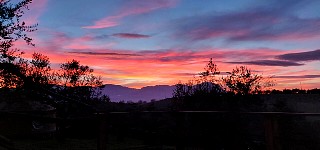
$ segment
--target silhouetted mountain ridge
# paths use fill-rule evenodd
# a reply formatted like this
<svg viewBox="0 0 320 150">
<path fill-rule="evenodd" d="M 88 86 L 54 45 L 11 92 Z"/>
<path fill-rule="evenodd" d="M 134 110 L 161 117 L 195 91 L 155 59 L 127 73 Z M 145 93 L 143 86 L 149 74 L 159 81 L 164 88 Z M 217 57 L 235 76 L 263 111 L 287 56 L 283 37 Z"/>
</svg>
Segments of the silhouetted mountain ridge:
<svg viewBox="0 0 320 150">
<path fill-rule="evenodd" d="M 126 101 L 124 102 L 131 101 L 133 102 L 144 101 L 159 100 L 172 97 L 173 90 L 176 86 L 165 85 L 147 86 L 140 89 L 136 89 L 123 86 L 120 85 L 106 84 L 102 91 L 102 93 L 108 95 L 112 101 L 118 102 L 119 101 Z"/>
</svg>

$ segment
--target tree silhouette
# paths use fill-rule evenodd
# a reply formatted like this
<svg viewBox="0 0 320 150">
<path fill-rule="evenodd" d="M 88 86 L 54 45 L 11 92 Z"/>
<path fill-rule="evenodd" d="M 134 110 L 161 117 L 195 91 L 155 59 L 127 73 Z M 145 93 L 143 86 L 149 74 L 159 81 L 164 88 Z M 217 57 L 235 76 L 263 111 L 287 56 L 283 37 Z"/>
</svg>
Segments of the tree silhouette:
<svg viewBox="0 0 320 150">
<path fill-rule="evenodd" d="M 103 86 L 103 82 L 101 81 L 101 77 L 98 77 L 93 74 L 93 70 L 89 66 L 81 65 L 79 61 L 75 60 L 73 60 L 65 63 L 61 64 L 60 68 L 62 69 L 56 74 L 58 75 L 57 84 L 61 85 L 58 89 L 60 94 L 61 93 L 62 93 L 68 97 L 75 98 L 73 99 L 87 100 L 91 100 L 93 99 L 101 101 L 109 101 L 109 97 L 105 96 L 107 95 L 102 95 L 101 90 Z"/>
<path fill-rule="evenodd" d="M 33 81 L 36 82 L 44 84 L 48 84 L 49 82 L 50 77 L 49 77 L 52 70 L 50 64 L 49 58 L 48 57 L 43 55 L 43 54 L 38 53 L 34 53 L 32 56 L 32 59 L 30 63 L 31 65 L 30 69 L 28 70 L 29 72 L 27 73 L 28 75 L 33 77 Z"/>
<path fill-rule="evenodd" d="M 63 85 L 68 86 L 74 87 L 79 86 L 101 86 L 102 84 L 102 80 L 101 82 L 100 77 L 97 77 L 92 74 L 93 73 L 93 69 L 90 69 L 89 66 L 85 66 L 80 64 L 80 62 L 76 60 L 72 60 L 62 64 L 60 67 L 61 69 L 61 79 L 63 83 Z"/>
<path fill-rule="evenodd" d="M 271 81 L 264 81 L 265 78 L 262 77 L 262 75 L 259 75 L 254 73 L 249 69 L 245 66 L 239 66 L 241 67 L 237 67 L 234 69 L 232 71 L 226 78 L 222 78 L 224 82 L 231 92 L 241 95 L 245 95 L 257 93 L 262 90 L 263 87 L 273 86 L 272 85 Z"/>
<path fill-rule="evenodd" d="M 32 42 L 32 38 L 28 37 L 27 33 L 32 32 L 36 30 L 37 24 L 29 26 L 21 20 L 25 10 L 28 10 L 28 6 L 33 0 L 24 0 L 11 2 L 11 0 L 0 0 L 0 87 L 4 89 L 11 89 L 11 91 L 19 90 L 25 92 L 27 96 L 33 99 L 36 97 L 42 97 L 40 99 L 52 100 L 52 102 L 56 103 L 60 101 L 66 101 L 74 99 L 79 100 L 97 100 L 105 102 L 109 101 L 109 97 L 101 94 L 101 92 L 96 88 L 102 86 L 102 82 L 100 78 L 93 75 L 93 69 L 91 69 L 87 66 L 80 65 L 79 61 L 73 60 L 61 65 L 61 71 L 56 71 L 51 68 L 49 58 L 39 53 L 33 53 L 31 61 L 22 58 L 21 55 L 24 53 L 17 49 L 13 48 L 16 41 L 20 39 L 24 40 L 28 44 L 34 46 Z"/>
<path fill-rule="evenodd" d="M 39 53 L 33 53 L 31 62 L 28 61 L 22 58 L 19 58 L 18 61 L 10 62 L 12 63 L 6 62 L 0 63 L 0 64 L 4 69 L 0 71 L 0 76 L 3 80 L 0 80 L 0 86 L 4 88 L 27 88 L 31 89 L 36 87 L 39 86 L 47 86 L 50 84 L 54 84 L 55 78 L 54 78 L 52 73 L 51 72 L 50 62 L 48 57 L 43 55 Z"/>
<path fill-rule="evenodd" d="M 48 57 L 42 54 L 38 53 L 33 53 L 32 55 L 32 59 L 29 63 L 29 61 L 20 61 L 21 63 L 19 64 L 24 71 L 23 71 L 26 76 L 31 84 L 36 84 L 39 86 L 46 87 L 50 85 L 51 84 L 56 84 L 54 74 L 52 68 L 51 70 L 50 62 Z M 24 85 L 27 86 L 33 86 L 31 85 Z"/>
<path fill-rule="evenodd" d="M 21 69 L 20 66 L 12 63 L 0 63 L 0 87 L 3 88 L 17 88 L 22 87 L 23 83 L 23 79 L 25 79 L 25 76 L 21 73 Z"/>
<path fill-rule="evenodd" d="M 220 74 L 219 70 L 217 66 L 213 61 L 212 58 L 211 58 L 206 66 L 205 65 L 204 72 L 199 72 L 199 77 L 194 80 L 192 80 L 185 84 L 180 83 L 176 84 L 176 87 L 173 92 L 173 96 L 176 98 L 181 98 L 190 96 L 201 95 L 211 95 L 225 92 L 221 86 L 220 80 L 216 78 L 216 75 Z"/>
<path fill-rule="evenodd" d="M 266 78 L 261 75 L 253 73 L 251 70 L 244 66 L 238 67 L 232 70 L 226 78 L 216 76 L 220 74 L 220 72 L 216 64 L 210 58 L 210 60 L 204 69 L 204 72 L 199 73 L 199 77 L 186 83 L 182 83 L 176 84 L 176 87 L 173 92 L 174 102 L 174 108 L 199 109 L 213 109 L 232 110 L 251 109 L 260 108 L 261 102 L 258 98 L 251 94 L 263 93 L 263 88 L 273 86 L 273 82 L 270 78 Z"/>
<path fill-rule="evenodd" d="M 216 64 L 214 64 L 211 58 L 208 63 L 204 68 L 204 72 L 200 72 L 198 77 L 195 77 L 195 79 L 190 81 L 186 83 L 180 83 L 176 84 L 176 86 L 173 92 L 174 102 L 174 109 L 204 109 L 198 107 L 210 107 L 211 104 L 216 103 L 213 101 L 216 101 L 221 94 L 225 93 L 225 90 L 222 88 L 220 80 L 215 76 L 219 74 L 220 74 Z M 205 103 L 210 105 L 201 105 Z"/>
<path fill-rule="evenodd" d="M 27 36 L 27 33 L 35 31 L 37 25 L 33 25 L 29 26 L 24 23 L 26 22 L 21 22 L 20 18 L 21 18 L 24 13 L 24 9 L 28 9 L 27 5 L 33 1 L 31 0 L 23 0 L 14 4 L 9 0 L 2 0 L 0 3 L 0 86 L 9 88 L 13 87 L 17 87 L 21 86 L 24 81 L 21 80 L 26 79 L 21 70 L 19 63 L 23 61 L 19 58 L 23 53 L 17 49 L 11 48 L 14 46 L 14 42 L 20 39 L 26 40 L 27 44 L 34 45 L 31 38 Z"/>
<path fill-rule="evenodd" d="M 33 1 L 31 0 L 23 0 L 14 4 L 9 0 L 4 0 L 0 1 L 0 33 L 1 47 L 3 48 L 7 48 L 12 46 L 13 42 L 17 41 L 18 39 L 22 39 L 26 41 L 29 44 L 33 45 L 32 42 L 32 38 L 28 37 L 26 33 L 35 31 L 36 29 L 37 24 L 29 26 L 25 24 L 26 23 L 20 20 L 20 19 L 24 13 L 24 9 L 28 9 L 27 5 L 31 3 Z M 3 49 L 1 50 L 5 50 L 7 49 Z"/>
<path fill-rule="evenodd" d="M 215 79 L 215 76 L 220 74 L 220 72 L 217 66 L 213 61 L 211 57 L 208 63 L 205 67 L 204 70 L 205 70 L 204 72 L 200 72 L 199 74 L 201 79 L 206 82 L 207 82 L 208 80 L 212 82 L 216 82 L 219 80 Z"/>
</svg>

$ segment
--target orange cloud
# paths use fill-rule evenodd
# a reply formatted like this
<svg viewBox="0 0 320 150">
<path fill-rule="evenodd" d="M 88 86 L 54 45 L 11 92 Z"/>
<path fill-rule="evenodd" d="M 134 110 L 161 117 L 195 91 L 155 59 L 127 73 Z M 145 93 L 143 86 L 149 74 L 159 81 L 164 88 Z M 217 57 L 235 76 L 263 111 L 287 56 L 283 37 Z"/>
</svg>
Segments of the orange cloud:
<svg viewBox="0 0 320 150">
<path fill-rule="evenodd" d="M 71 50 L 63 48 L 63 44 L 59 45 L 45 45 L 41 44 L 36 47 L 24 46 L 24 51 L 28 52 L 24 57 L 31 58 L 31 52 L 39 52 L 48 56 L 54 67 L 58 69 L 59 64 L 74 59 L 79 60 L 81 64 L 89 66 L 95 70 L 95 74 L 101 76 L 105 83 L 112 84 L 117 84 L 137 88 L 153 85 L 166 84 L 172 85 L 180 81 L 185 82 L 194 78 L 197 73 L 204 71 L 203 69 L 211 57 L 217 65 L 220 71 L 225 72 L 229 71 L 242 64 L 230 64 L 229 61 L 240 61 L 271 60 L 276 60 L 276 56 L 294 52 L 297 50 L 288 51 L 284 51 L 272 49 L 249 49 L 245 50 L 233 49 L 205 49 L 196 51 L 184 49 L 179 49 L 144 51 L 125 50 L 103 49 L 96 49 L 87 45 L 86 49 L 79 47 L 75 49 Z M 267 76 L 274 76 L 277 84 L 275 88 L 279 89 L 296 87 L 299 88 L 301 83 L 304 88 L 312 88 L 319 87 L 319 77 L 313 76 L 319 73 L 314 67 L 307 63 L 302 66 L 287 66 L 289 67 L 266 65 L 246 64 L 253 72 Z M 68 37 L 58 36 L 63 39 L 54 39 L 57 41 L 68 43 Z M 82 38 L 83 41 L 90 40 L 90 38 Z M 22 41 L 17 46 L 24 44 Z"/>
</svg>

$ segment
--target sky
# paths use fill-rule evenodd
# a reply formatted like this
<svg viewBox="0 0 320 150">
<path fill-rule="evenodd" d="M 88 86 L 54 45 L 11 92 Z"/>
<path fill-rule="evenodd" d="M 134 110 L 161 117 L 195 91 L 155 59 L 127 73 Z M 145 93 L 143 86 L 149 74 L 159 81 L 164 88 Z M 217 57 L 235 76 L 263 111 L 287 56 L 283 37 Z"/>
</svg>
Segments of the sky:
<svg viewBox="0 0 320 150">
<path fill-rule="evenodd" d="M 22 18 L 29 26 L 38 22 L 38 30 L 29 34 L 36 46 L 27 45 L 21 40 L 15 45 L 26 53 L 24 57 L 29 57 L 34 52 L 40 52 L 49 57 L 53 67 L 73 59 L 79 60 L 81 64 L 89 66 L 94 69 L 95 75 L 101 76 L 104 83 L 121 85 L 134 88 L 156 85 L 172 85 L 180 82 L 186 82 L 202 71 L 211 57 L 221 72 L 227 72 L 238 66 L 245 65 L 255 73 L 268 77 L 272 76 L 276 83 L 274 88 L 278 89 L 291 88 L 320 88 L 320 1 L 316 0 L 225 0 L 221 1 L 213 0 L 109 0 L 103 1 L 99 0 L 35 0 L 29 5 L 29 9 Z"/>
</svg>

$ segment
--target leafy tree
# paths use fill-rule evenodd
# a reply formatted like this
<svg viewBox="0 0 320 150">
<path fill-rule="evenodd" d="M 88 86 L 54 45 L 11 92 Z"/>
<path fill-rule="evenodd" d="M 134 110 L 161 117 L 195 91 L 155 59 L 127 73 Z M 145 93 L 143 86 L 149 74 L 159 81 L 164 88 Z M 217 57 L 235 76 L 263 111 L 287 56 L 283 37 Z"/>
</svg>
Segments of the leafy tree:
<svg viewBox="0 0 320 150">
<path fill-rule="evenodd" d="M 102 106 L 109 102 L 110 100 L 108 96 L 102 94 L 101 91 L 103 85 L 100 77 L 93 76 L 93 70 L 89 66 L 81 65 L 79 61 L 73 60 L 65 63 L 61 64 L 59 72 L 57 72 L 57 79 L 56 83 L 59 85 L 55 89 L 56 93 L 60 93 L 58 94 L 62 96 L 55 100 L 58 102 L 58 112 L 61 116 L 78 115 L 87 115 L 98 109 L 99 106 Z"/>
<path fill-rule="evenodd" d="M 176 99 L 181 99 L 186 96 L 191 96 L 193 92 L 192 91 L 192 83 L 191 85 L 189 84 L 184 84 L 180 82 L 179 83 L 175 85 L 175 88 L 173 92 L 173 97 L 178 98 Z"/>
<path fill-rule="evenodd" d="M 68 86 L 74 87 L 79 86 L 101 86 L 102 84 L 102 80 L 101 82 L 100 77 L 97 77 L 92 74 L 93 73 L 93 69 L 90 69 L 89 66 L 85 66 L 80 64 L 80 62 L 76 60 L 72 60 L 62 64 L 60 67 L 61 69 L 61 79 L 63 83 L 63 85 Z"/>
<path fill-rule="evenodd" d="M 75 60 L 73 60 L 62 64 L 60 67 L 61 69 L 58 76 L 59 79 L 58 84 L 62 85 L 61 89 L 60 90 L 68 96 L 80 99 L 91 100 L 89 99 L 95 98 L 104 101 L 108 101 L 108 98 L 104 96 L 105 97 L 101 96 L 101 89 L 103 86 L 103 82 L 101 81 L 101 77 L 94 76 L 93 73 L 93 69 L 89 68 L 89 66 L 81 65 L 79 61 Z"/>
<path fill-rule="evenodd" d="M 196 84 L 194 90 L 194 94 L 199 94 L 197 95 L 206 94 L 216 94 L 223 93 L 224 91 L 222 87 L 220 79 L 215 76 L 220 74 L 220 72 L 217 66 L 213 61 L 211 57 L 209 61 L 207 64 L 204 69 L 205 71 L 199 73 L 199 79 L 196 79 Z"/>
<path fill-rule="evenodd" d="M 215 76 L 220 74 L 220 72 L 217 66 L 212 60 L 212 59 L 211 57 L 208 63 L 205 67 L 204 70 L 206 71 L 199 73 L 201 81 L 208 82 L 218 83 L 216 82 L 218 81 L 220 81 L 215 78 Z"/>
<path fill-rule="evenodd" d="M 21 69 L 19 65 L 11 63 L 0 63 L 0 87 L 3 88 L 12 88 L 16 87 L 17 88 L 22 87 L 23 83 L 24 76 L 21 72 Z"/>
<path fill-rule="evenodd" d="M 25 24 L 26 23 L 20 20 L 20 19 L 24 13 L 24 9 L 28 9 L 27 5 L 33 1 L 31 0 L 23 0 L 19 2 L 13 3 L 9 0 L 1 0 L 0 3 L 0 87 L 15 87 L 20 86 L 24 77 L 22 73 L 21 74 L 21 69 L 19 65 L 21 62 L 20 57 L 23 53 L 17 49 L 11 48 L 14 46 L 14 42 L 20 39 L 26 40 L 27 44 L 34 45 L 31 38 L 27 36 L 27 33 L 35 31 L 37 25 L 33 25 L 29 26 Z"/>
<path fill-rule="evenodd" d="M 237 67 L 234 69 L 232 71 L 226 78 L 223 78 L 223 80 L 226 85 L 229 89 L 230 91 L 236 94 L 242 95 L 246 95 L 250 94 L 259 93 L 262 89 L 262 88 L 271 86 L 273 85 L 271 81 L 267 81 L 266 78 L 262 77 L 262 75 L 256 74 L 254 73 L 249 69 L 245 66 L 239 66 L 241 67 Z"/>
<path fill-rule="evenodd" d="M 27 36 L 26 32 L 32 32 L 36 30 L 35 27 L 38 25 L 33 25 L 29 26 L 25 24 L 26 23 L 20 20 L 20 19 L 24 13 L 24 9 L 28 9 L 27 5 L 31 3 L 33 1 L 31 0 L 23 0 L 14 4 L 9 0 L 1 0 L 0 3 L 0 37 L 1 46 L 2 50 L 6 50 L 5 48 L 11 47 L 13 43 L 19 39 L 23 39 L 29 44 L 34 45 L 30 42 L 33 42 L 31 38 Z M 4 52 L 6 51 L 1 51 Z"/>
<path fill-rule="evenodd" d="M 199 72 L 199 77 L 194 80 L 192 80 L 187 83 L 180 83 L 176 84 L 176 86 L 173 92 L 174 102 L 174 109 L 181 109 L 182 106 L 185 109 L 201 109 L 205 107 L 210 107 L 211 104 L 215 103 L 214 101 L 219 99 L 218 97 L 226 91 L 222 88 L 220 80 L 215 76 L 219 74 L 220 74 L 216 64 L 214 64 L 211 58 L 206 66 L 205 65 L 204 72 Z M 210 105 L 205 105 L 208 104 Z"/>
<path fill-rule="evenodd" d="M 52 70 L 50 64 L 49 58 L 46 56 L 42 54 L 38 53 L 34 53 L 32 56 L 32 59 L 30 63 L 31 65 L 31 67 L 29 67 L 26 74 L 32 78 L 32 81 L 43 85 L 48 84 L 53 84 L 55 83 L 55 79 L 53 76 Z"/>
<path fill-rule="evenodd" d="M 48 57 L 43 55 L 39 53 L 36 53 L 32 54 L 32 60 L 30 61 L 21 58 L 18 63 L 15 63 L 16 66 L 19 66 L 20 73 L 22 74 L 21 76 L 23 80 L 23 86 L 21 87 L 26 88 L 33 89 L 40 86 L 43 88 L 48 86 L 51 84 L 55 84 L 55 79 L 53 75 L 53 71 L 50 66 L 50 62 Z"/>
<path fill-rule="evenodd" d="M 28 6 L 33 0 L 19 0 L 13 2 L 10 0 L 0 0 L 0 87 L 3 89 L 13 88 L 16 90 L 9 90 L 12 91 L 19 91 L 31 99 L 35 99 L 49 101 L 57 104 L 57 106 L 62 105 L 62 109 L 67 108 L 62 102 L 58 105 L 58 103 L 62 101 L 70 104 L 72 100 L 80 101 L 83 100 L 94 100 L 97 102 L 105 102 L 109 101 L 109 97 L 100 93 L 95 87 L 99 87 L 102 86 L 102 82 L 99 77 L 93 75 L 93 69 L 91 69 L 87 66 L 80 65 L 79 61 L 72 60 L 72 61 L 62 64 L 60 72 L 55 71 L 51 69 L 49 58 L 39 53 L 33 53 L 31 62 L 21 57 L 23 53 L 18 49 L 13 48 L 16 41 L 20 39 L 24 40 L 29 45 L 35 46 L 32 42 L 32 38 L 28 37 L 27 33 L 32 32 L 36 30 L 37 24 L 29 26 L 21 20 L 25 10 L 28 10 Z M 92 105 L 93 103 L 88 103 Z"/>
<path fill-rule="evenodd" d="M 212 58 L 211 58 L 206 66 L 205 65 L 204 72 L 199 72 L 199 78 L 197 78 L 193 81 L 189 81 L 188 83 L 184 84 L 180 83 L 176 84 L 176 87 L 174 91 L 174 97 L 179 98 L 198 95 L 212 95 L 216 94 L 221 93 L 224 91 L 221 86 L 220 81 L 220 80 L 216 78 L 216 75 L 220 74 L 220 72 L 217 66 L 212 60 Z"/>
<path fill-rule="evenodd" d="M 49 58 L 39 53 L 33 53 L 31 62 L 28 61 L 22 58 L 19 58 L 19 61 L 17 61 L 9 63 L 1 63 L 2 66 L 6 68 L 6 69 L 1 70 L 1 74 L 2 80 L 0 80 L 0 85 L 1 87 L 5 87 L 12 88 L 10 87 L 19 88 L 27 88 L 31 89 L 36 87 L 39 86 L 47 86 L 50 84 L 54 84 L 55 79 L 54 79 L 50 65 Z"/>
</svg>

